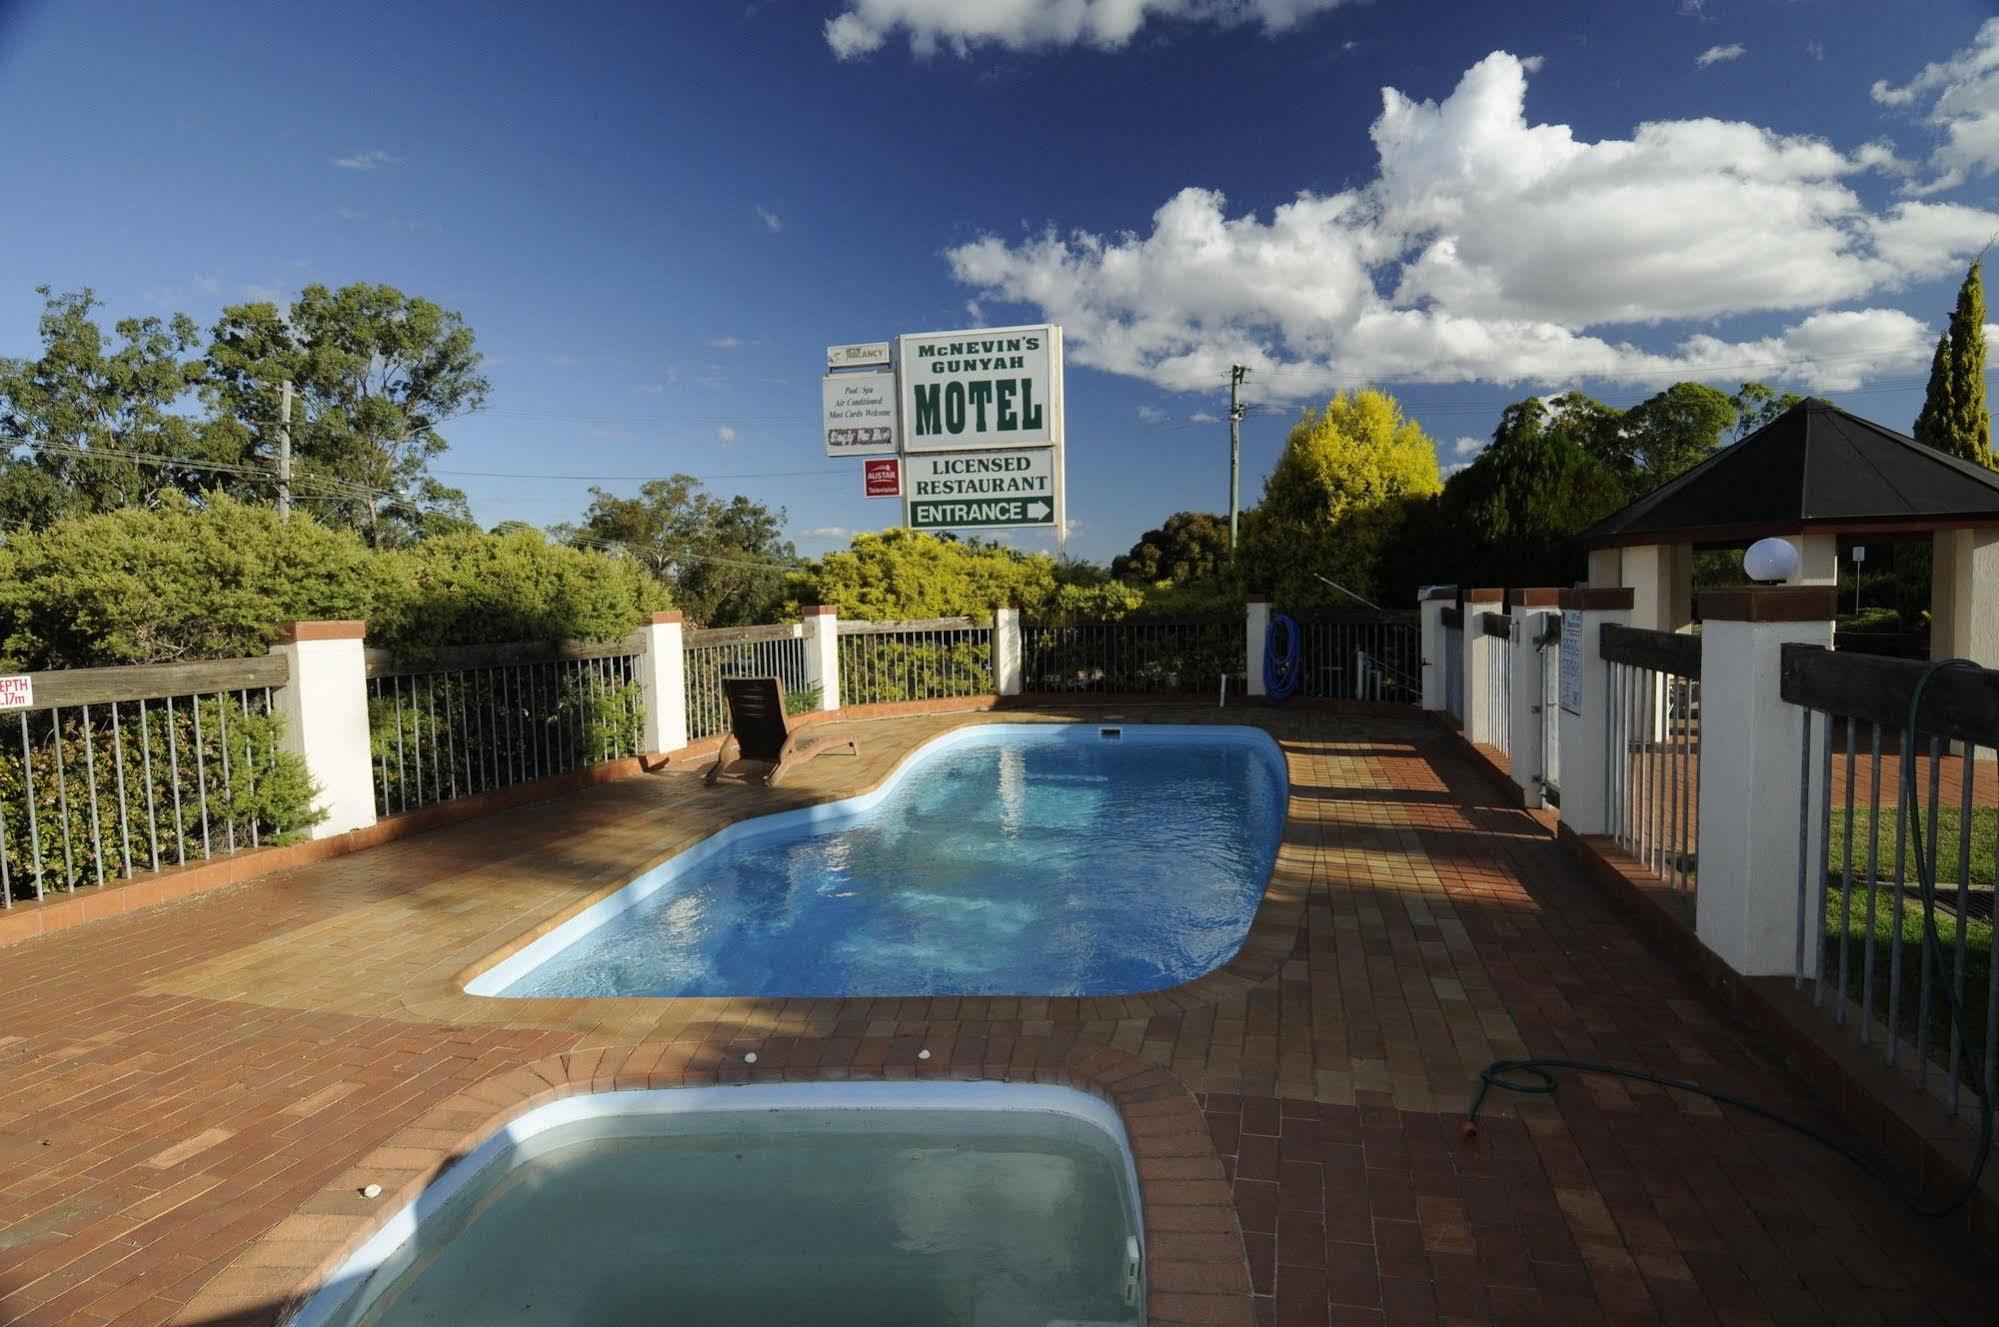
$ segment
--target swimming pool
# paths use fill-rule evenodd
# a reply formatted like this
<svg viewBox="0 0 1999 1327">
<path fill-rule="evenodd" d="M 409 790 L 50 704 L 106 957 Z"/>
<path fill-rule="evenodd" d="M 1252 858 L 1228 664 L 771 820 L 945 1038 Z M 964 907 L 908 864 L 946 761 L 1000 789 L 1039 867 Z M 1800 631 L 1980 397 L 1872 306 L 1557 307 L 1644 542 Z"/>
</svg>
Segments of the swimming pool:
<svg viewBox="0 0 1999 1327">
<path fill-rule="evenodd" d="M 1288 786 L 1281 750 L 1261 729 L 1236 726 L 990 723 L 958 728 L 918 749 L 883 786 L 866 795 L 735 824 L 670 860 L 476 977 L 468 992 L 508 997 L 698 996 L 822 997 L 928 995 L 1086 996 L 1146 993 L 1185 983 L 1222 965 L 1241 947 L 1264 890 L 1281 836 Z"/>
<path fill-rule="evenodd" d="M 1144 1317 L 1143 1234 L 1137 1179 L 1124 1126 L 1108 1102 L 1072 1088 L 1038 1084 L 755 1084 L 589 1094 L 547 1104 L 503 1127 L 393 1217 L 303 1306 L 291 1327 L 415 1327 L 419 1324 L 649 1324 L 662 1322 L 871 1324 L 893 1322 L 1039 1327 L 1049 1323 L 1136 1324 Z"/>
</svg>

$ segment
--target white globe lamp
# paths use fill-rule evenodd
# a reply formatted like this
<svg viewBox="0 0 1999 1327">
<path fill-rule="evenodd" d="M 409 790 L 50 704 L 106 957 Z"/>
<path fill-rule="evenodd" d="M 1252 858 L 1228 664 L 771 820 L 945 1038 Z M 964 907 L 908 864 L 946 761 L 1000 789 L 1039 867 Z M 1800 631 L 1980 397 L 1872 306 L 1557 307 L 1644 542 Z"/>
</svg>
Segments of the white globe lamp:
<svg viewBox="0 0 1999 1327">
<path fill-rule="evenodd" d="M 1751 579 L 1758 582 L 1779 582 L 1788 580 L 1795 575 L 1800 564 L 1800 552 L 1796 545 L 1782 538 L 1771 537 L 1757 541 L 1746 550 L 1743 559 L 1744 570 Z"/>
</svg>

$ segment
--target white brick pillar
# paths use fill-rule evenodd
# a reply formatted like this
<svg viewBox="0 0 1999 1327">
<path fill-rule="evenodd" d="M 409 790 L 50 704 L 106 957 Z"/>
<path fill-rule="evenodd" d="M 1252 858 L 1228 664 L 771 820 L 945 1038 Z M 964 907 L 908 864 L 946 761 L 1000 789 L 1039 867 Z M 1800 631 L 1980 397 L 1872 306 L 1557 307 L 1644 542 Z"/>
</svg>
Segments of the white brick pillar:
<svg viewBox="0 0 1999 1327">
<path fill-rule="evenodd" d="M 1629 626 L 1634 595 L 1629 587 L 1562 590 L 1559 597 L 1565 636 L 1573 639 L 1579 626 L 1580 649 L 1575 660 L 1578 695 L 1558 696 L 1561 779 L 1561 820 L 1577 835 L 1599 835 L 1608 832 L 1609 741 L 1607 696 L 1608 666 L 1600 655 L 1601 626 L 1607 622 Z M 1558 670 L 1565 663 L 1558 654 Z"/>
<path fill-rule="evenodd" d="M 671 753 L 688 745 L 683 628 L 683 614 L 675 610 L 653 614 L 637 634 L 640 648 L 637 660 L 644 712 L 644 751 L 655 754 Z"/>
<path fill-rule="evenodd" d="M 1484 614 L 1502 612 L 1505 592 L 1501 589 L 1467 589 L 1463 606 L 1463 624 L 1461 640 L 1463 651 L 1463 732 L 1467 740 L 1493 745 L 1497 737 L 1493 699 L 1488 690 L 1489 671 L 1499 649 L 1504 647 L 1504 641 L 1485 632 L 1482 619 Z"/>
<path fill-rule="evenodd" d="M 1827 533 L 1808 533 L 1786 537 L 1799 551 L 1798 568 L 1784 583 L 1788 585 L 1816 586 L 1837 585 L 1839 577 L 1836 535 Z"/>
<path fill-rule="evenodd" d="M 1263 696 L 1267 694 L 1264 679 L 1264 661 L 1268 630 L 1272 610 L 1268 595 L 1250 595 L 1247 600 L 1245 625 L 1246 665 L 1246 693 L 1250 696 Z"/>
<path fill-rule="evenodd" d="M 1419 602 L 1421 698 L 1419 707 L 1428 711 L 1444 711 L 1447 705 L 1444 648 L 1443 612 L 1455 602 L 1455 590 L 1447 588 L 1430 588 Z"/>
<path fill-rule="evenodd" d="M 1543 666 L 1553 662 L 1559 644 L 1542 647 L 1538 644 L 1551 624 L 1559 625 L 1558 590 L 1547 588 L 1516 589 L 1511 614 L 1513 621 L 1511 680 L 1513 688 L 1509 697 L 1510 762 L 1513 779 L 1522 790 L 1527 808 L 1540 808 L 1544 803 L 1544 778 L 1548 771 L 1543 704 Z"/>
<path fill-rule="evenodd" d="M 1748 976 L 1792 975 L 1798 962 L 1798 895 L 1802 846 L 1807 864 L 1819 841 L 1823 797 L 1822 720 L 1814 721 L 1810 754 L 1803 747 L 1806 711 L 1780 700 L 1781 646 L 1793 642 L 1830 646 L 1835 588 L 1775 586 L 1711 592 L 1702 594 L 1700 756 L 1696 929 L 1699 939 L 1736 972 Z M 1808 879 L 1804 975 L 1816 974 L 1822 921 L 1815 914 L 1819 882 Z"/>
<path fill-rule="evenodd" d="M 1999 529 L 1943 529 L 1933 534 L 1931 658 L 1967 657 L 1986 668 L 1999 668 Z"/>
<path fill-rule="evenodd" d="M 289 681 L 275 693 L 275 709 L 284 722 L 282 749 L 300 757 L 316 790 L 314 805 L 326 816 L 308 831 L 309 838 L 323 839 L 373 825 L 376 820 L 363 621 L 294 622 L 271 652 L 285 657 L 289 668 Z"/>
<path fill-rule="evenodd" d="M 1020 611 L 1017 607 L 1003 607 L 995 610 L 991 642 L 991 664 L 996 694 L 1004 696 L 1021 695 L 1023 690 L 1023 658 Z"/>
<path fill-rule="evenodd" d="M 803 636 L 805 652 L 805 678 L 807 685 L 817 684 L 821 692 L 820 709 L 828 712 L 841 708 L 840 690 L 837 610 L 834 606 L 816 605 L 805 607 L 803 615 Z"/>
</svg>

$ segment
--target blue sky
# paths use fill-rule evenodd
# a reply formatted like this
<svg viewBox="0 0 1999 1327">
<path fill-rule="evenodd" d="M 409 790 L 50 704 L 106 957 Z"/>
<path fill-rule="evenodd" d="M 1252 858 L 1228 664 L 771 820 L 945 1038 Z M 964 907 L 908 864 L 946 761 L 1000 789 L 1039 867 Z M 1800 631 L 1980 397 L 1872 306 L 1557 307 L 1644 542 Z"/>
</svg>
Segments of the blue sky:
<svg viewBox="0 0 1999 1327">
<path fill-rule="evenodd" d="M 184 310 L 206 325 L 224 303 L 286 295 L 305 282 L 387 281 L 464 313 L 489 357 L 492 408 L 453 427 L 443 476 L 467 490 L 482 522 L 573 518 L 593 477 L 693 473 L 786 509 L 802 552 L 898 520 L 895 503 L 862 498 L 858 462 L 822 458 L 817 386 L 826 343 L 1051 318 L 1068 327 L 1071 551 L 1106 559 L 1175 509 L 1224 507 L 1226 365 L 1251 363 L 1243 500 L 1253 502 L 1296 409 L 1345 384 L 1390 384 L 1457 465 L 1514 398 L 1573 385 L 1625 404 L 1679 377 L 1784 380 L 1906 429 L 1963 264 L 1999 227 L 1999 25 L 1989 4 L 1739 0 L 1509 5 L 1269 0 L 922 0 L 539 6 L 0 3 L 0 179 L 0 355 L 32 350 L 40 284 L 96 288 L 114 315 Z"/>
</svg>

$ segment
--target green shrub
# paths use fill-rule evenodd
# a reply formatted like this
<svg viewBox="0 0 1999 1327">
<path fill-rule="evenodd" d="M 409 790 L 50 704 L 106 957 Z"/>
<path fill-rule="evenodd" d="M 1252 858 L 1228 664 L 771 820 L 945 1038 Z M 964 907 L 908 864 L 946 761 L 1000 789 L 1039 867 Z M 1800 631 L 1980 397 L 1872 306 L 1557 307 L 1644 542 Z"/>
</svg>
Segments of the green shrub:
<svg viewBox="0 0 1999 1327">
<path fill-rule="evenodd" d="M 284 624 L 298 620 L 363 619 L 370 644 L 412 657 L 442 645 L 623 637 L 669 601 L 665 588 L 634 561 L 552 543 L 530 528 L 502 534 L 454 532 L 396 552 L 373 552 L 353 533 L 326 528 L 301 511 L 283 523 L 271 508 L 240 503 L 217 493 L 199 505 L 173 495 L 154 508 L 128 508 L 56 522 L 43 530 L 14 535 L 0 550 L 0 668 L 35 670 L 236 657 L 263 653 Z"/>
<path fill-rule="evenodd" d="M 393 590 L 384 566 L 353 533 L 328 529 L 301 515 L 284 524 L 270 508 L 247 505 L 217 494 L 203 507 L 173 496 L 155 508 L 129 508 L 56 522 L 44 530 L 13 536 L 0 566 L 0 664 L 32 670 L 233 657 L 264 653 L 277 627 L 294 620 L 368 618 Z"/>
</svg>

